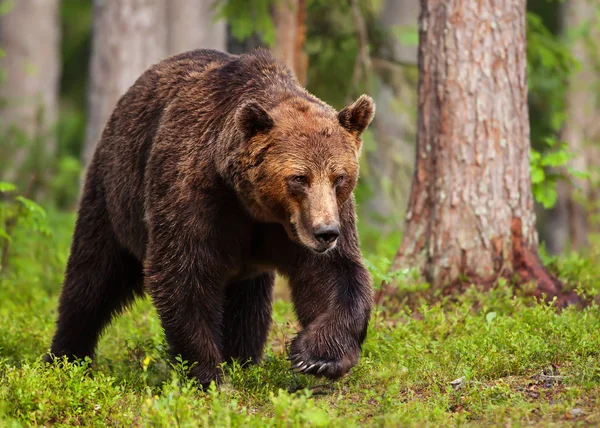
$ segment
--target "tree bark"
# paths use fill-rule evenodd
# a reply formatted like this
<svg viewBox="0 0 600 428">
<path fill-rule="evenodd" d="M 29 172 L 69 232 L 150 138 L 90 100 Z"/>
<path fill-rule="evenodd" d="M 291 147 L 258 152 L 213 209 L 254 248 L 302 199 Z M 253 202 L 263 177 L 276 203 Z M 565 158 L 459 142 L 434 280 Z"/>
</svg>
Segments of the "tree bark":
<svg viewBox="0 0 600 428">
<path fill-rule="evenodd" d="M 223 20 L 214 21 L 214 14 L 212 7 L 214 0 L 171 0 L 166 4 L 167 12 L 168 27 L 167 44 L 167 54 L 172 55 L 191 50 L 200 48 L 209 49 L 226 50 L 226 38 L 227 40 L 225 21 Z"/>
<path fill-rule="evenodd" d="M 534 206 L 531 188 L 529 162 L 530 138 L 527 103 L 525 32 L 525 0 L 504 0 L 476 2 L 466 2 L 439 0 L 421 0 L 419 56 L 418 115 L 418 131 L 416 161 L 402 244 L 391 268 L 416 267 L 433 287 L 451 290 L 465 281 L 491 286 L 501 277 L 513 280 L 516 274 L 522 282 L 536 282 L 535 296 L 559 297 L 559 305 L 574 297 L 562 295 L 562 284 L 547 272 L 538 256 Z"/>
<path fill-rule="evenodd" d="M 83 157 L 84 165 L 88 163 L 104 126 L 118 99 L 134 82 L 145 69 L 162 59 L 166 54 L 166 0 L 94 0 L 92 47 L 92 56 L 90 66 L 90 82 L 88 104 L 88 119 Z"/>
<path fill-rule="evenodd" d="M 410 189 L 410 177 L 412 173 L 415 148 L 417 99 L 416 82 L 417 45 L 404 44 L 393 32 L 400 27 L 406 29 L 413 27 L 416 32 L 419 13 L 419 0 L 385 0 L 380 13 L 381 26 L 389 33 L 385 46 L 380 47 L 381 58 L 373 58 L 373 79 L 378 80 L 374 88 L 374 96 L 377 107 L 377 114 L 371 127 L 376 144 L 372 150 L 364 150 L 367 163 L 367 178 L 372 193 L 361 212 L 361 218 L 385 233 L 400 229 L 404 226 L 404 214 Z M 395 183 L 391 185 L 393 176 Z"/>
<path fill-rule="evenodd" d="M 273 54 L 290 68 L 294 73 L 299 82 L 304 86 L 306 83 L 308 60 L 304 49 L 304 45 L 306 37 L 306 18 L 307 14 L 306 5 L 306 0 L 280 0 L 275 3 L 272 13 L 275 27 L 275 42 L 272 48 Z"/>
<path fill-rule="evenodd" d="M 566 33 L 579 30 L 583 25 L 589 25 L 590 33 L 587 38 L 579 35 L 573 40 L 572 53 L 579 62 L 581 69 L 571 77 L 569 84 L 569 89 L 566 100 L 566 121 L 561 133 L 561 140 L 567 142 L 570 150 L 575 156 L 570 162 L 570 167 L 578 171 L 590 173 L 590 179 L 575 179 L 572 184 L 559 182 L 557 204 L 550 213 L 547 243 L 548 250 L 553 254 L 559 254 L 568 249 L 574 251 L 582 250 L 588 246 L 588 236 L 590 232 L 590 214 L 598 200 L 594 190 L 600 182 L 595 171 L 600 165 L 600 150 L 596 147 L 600 141 L 600 106 L 597 100 L 597 90 L 593 90 L 600 82 L 598 77 L 597 48 L 597 41 L 600 36 L 598 29 L 598 15 L 595 3 L 589 0 L 567 0 L 563 5 L 563 26 Z M 580 202 L 585 200 L 586 207 Z"/>
<path fill-rule="evenodd" d="M 7 142 L 16 139 L 17 132 L 25 137 L 27 145 L 15 148 L 11 153 L 5 153 L 3 159 L 10 159 L 3 179 L 12 181 L 22 178 L 28 181 L 30 177 L 19 177 L 20 171 L 31 152 L 33 144 L 39 144 L 40 154 L 45 159 L 51 158 L 56 150 L 56 138 L 52 129 L 57 119 L 60 64 L 60 33 L 59 0 L 21 0 L 15 2 L 12 10 L 7 14 L 0 17 L 0 46 L 6 54 L 0 61 L 4 77 L 0 83 L 0 122 L 3 134 L 8 137 Z M 36 177 L 36 181 L 43 181 L 44 177 Z"/>
</svg>

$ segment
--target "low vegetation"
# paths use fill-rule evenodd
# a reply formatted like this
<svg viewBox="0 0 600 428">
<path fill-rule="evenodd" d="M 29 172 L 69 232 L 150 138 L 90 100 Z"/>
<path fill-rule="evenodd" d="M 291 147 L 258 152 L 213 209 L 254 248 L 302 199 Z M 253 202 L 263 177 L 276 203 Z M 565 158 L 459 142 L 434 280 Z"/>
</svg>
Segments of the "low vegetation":
<svg viewBox="0 0 600 428">
<path fill-rule="evenodd" d="M 274 323 L 263 365 L 246 369 L 234 365 L 225 366 L 225 382 L 220 387 L 201 392 L 184 376 L 189 363 L 180 360 L 171 365 L 158 318 L 148 298 L 139 301 L 111 325 L 100 342 L 97 360 L 47 367 L 39 359 L 47 351 L 54 328 L 57 300 L 75 215 L 50 212 L 47 220 L 49 233 L 34 232 L 26 221 L 12 230 L 10 253 L 0 283 L 0 426 L 106 426 L 350 426 L 501 425 L 505 424 L 546 426 L 571 420 L 594 425 L 600 422 L 600 312 L 593 298 L 600 293 L 600 253 L 545 261 L 588 298 L 589 306 L 558 311 L 550 305 L 538 304 L 514 293 L 505 282 L 487 293 L 472 288 L 459 297 L 428 296 L 427 302 L 407 282 L 407 303 L 378 307 L 373 315 L 360 364 L 346 377 L 334 383 L 290 372 L 284 348 L 298 329 L 290 303 L 284 298 L 276 299 Z M 379 279 L 384 267 L 370 262 L 375 278 Z"/>
</svg>

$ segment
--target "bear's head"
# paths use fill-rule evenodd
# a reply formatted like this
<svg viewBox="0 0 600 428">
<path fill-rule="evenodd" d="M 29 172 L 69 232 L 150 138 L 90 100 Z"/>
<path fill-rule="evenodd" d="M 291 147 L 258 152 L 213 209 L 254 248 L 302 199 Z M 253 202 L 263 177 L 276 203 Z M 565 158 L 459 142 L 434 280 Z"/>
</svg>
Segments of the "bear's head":
<svg viewBox="0 0 600 428">
<path fill-rule="evenodd" d="M 328 106 L 299 97 L 287 99 L 268 111 L 255 101 L 248 102 L 239 107 L 235 116 L 236 126 L 243 137 L 243 185 L 238 188 L 240 197 L 256 220 L 280 223 L 291 239 L 318 253 L 323 253 L 335 246 L 338 238 L 343 231 L 340 226 L 340 208 L 351 196 L 358 179 L 358 162 L 361 146 L 361 135 L 373 118 L 375 109 L 374 101 L 364 94 L 356 101 L 338 112 Z"/>
</svg>

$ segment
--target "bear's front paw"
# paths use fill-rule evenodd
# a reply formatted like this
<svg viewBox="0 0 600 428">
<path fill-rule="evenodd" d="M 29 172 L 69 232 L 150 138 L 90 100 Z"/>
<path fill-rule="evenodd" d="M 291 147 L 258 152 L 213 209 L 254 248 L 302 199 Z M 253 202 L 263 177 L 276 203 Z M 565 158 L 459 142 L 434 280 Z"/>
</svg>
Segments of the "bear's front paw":
<svg viewBox="0 0 600 428">
<path fill-rule="evenodd" d="M 290 348 L 289 359 L 292 365 L 292 369 L 299 373 L 308 374 L 325 377 L 329 379 L 337 379 L 345 375 L 358 361 L 360 354 L 360 347 L 354 339 L 349 337 L 337 337 L 333 336 L 329 337 L 325 336 L 323 331 L 313 330 L 311 331 L 302 331 L 292 342 Z"/>
</svg>

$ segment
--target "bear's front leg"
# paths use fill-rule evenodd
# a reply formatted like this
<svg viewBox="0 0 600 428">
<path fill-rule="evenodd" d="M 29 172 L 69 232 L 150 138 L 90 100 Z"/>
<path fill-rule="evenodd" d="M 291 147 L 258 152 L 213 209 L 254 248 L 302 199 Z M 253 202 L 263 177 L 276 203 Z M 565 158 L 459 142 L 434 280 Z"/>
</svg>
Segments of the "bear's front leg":
<svg viewBox="0 0 600 428">
<path fill-rule="evenodd" d="M 365 338 L 372 304 L 372 288 L 369 273 L 356 256 L 346 254 L 343 248 L 333 250 L 331 254 L 319 255 L 311 254 L 289 275 L 295 309 L 303 329 L 292 342 L 290 349 L 290 358 L 293 368 L 300 372 L 335 379 L 345 375 L 358 362 L 362 344 Z"/>
<path fill-rule="evenodd" d="M 197 242 L 186 242 L 162 236 L 158 239 L 150 237 L 145 266 L 146 286 L 154 302 L 173 356 L 181 355 L 183 360 L 187 360 L 190 367 L 190 376 L 196 378 L 205 389 L 213 380 L 218 382 L 220 378 L 219 364 L 223 361 L 221 329 L 224 294 L 224 282 L 220 270 L 215 267 L 219 264 L 216 256 L 209 251 L 210 246 Z"/>
</svg>

